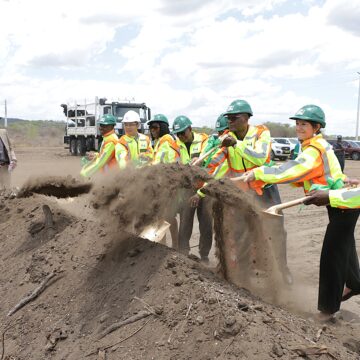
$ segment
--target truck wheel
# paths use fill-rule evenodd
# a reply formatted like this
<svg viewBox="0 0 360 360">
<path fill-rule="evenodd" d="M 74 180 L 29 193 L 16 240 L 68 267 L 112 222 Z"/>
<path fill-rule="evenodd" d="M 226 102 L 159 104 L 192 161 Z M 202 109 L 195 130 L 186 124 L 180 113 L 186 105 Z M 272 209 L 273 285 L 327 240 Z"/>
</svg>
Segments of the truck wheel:
<svg viewBox="0 0 360 360">
<path fill-rule="evenodd" d="M 352 160 L 359 160 L 360 158 L 360 153 L 356 152 L 353 152 L 351 156 Z"/>
<path fill-rule="evenodd" d="M 71 155 L 76 156 L 77 154 L 77 150 L 76 139 L 72 138 L 71 140 L 70 138 L 70 149 L 69 147 Z"/>
<path fill-rule="evenodd" d="M 76 148 L 77 154 L 82 156 L 85 155 L 86 152 L 85 143 L 84 139 L 80 138 L 79 137 L 76 141 Z"/>
</svg>

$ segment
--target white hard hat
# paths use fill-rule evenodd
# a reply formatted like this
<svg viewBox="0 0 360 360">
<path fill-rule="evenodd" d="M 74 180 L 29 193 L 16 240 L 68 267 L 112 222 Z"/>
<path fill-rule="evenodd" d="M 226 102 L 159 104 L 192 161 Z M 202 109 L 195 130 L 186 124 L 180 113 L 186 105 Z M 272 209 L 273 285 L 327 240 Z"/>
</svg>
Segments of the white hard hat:
<svg viewBox="0 0 360 360">
<path fill-rule="evenodd" d="M 140 123 L 140 117 L 138 113 L 132 110 L 128 110 L 124 115 L 122 122 L 125 123 L 129 123 L 136 122 Z"/>
</svg>

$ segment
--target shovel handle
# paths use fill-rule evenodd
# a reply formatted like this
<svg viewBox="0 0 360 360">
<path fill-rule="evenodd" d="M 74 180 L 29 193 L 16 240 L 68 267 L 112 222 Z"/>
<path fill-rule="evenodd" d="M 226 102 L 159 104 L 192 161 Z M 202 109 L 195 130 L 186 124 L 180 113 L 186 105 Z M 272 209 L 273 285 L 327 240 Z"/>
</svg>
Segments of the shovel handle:
<svg viewBox="0 0 360 360">
<path fill-rule="evenodd" d="M 195 166 L 199 164 L 207 158 L 214 150 L 214 148 L 211 149 L 202 155 L 192 163 L 191 162 L 191 166 Z M 228 134 L 222 134 L 218 139 L 222 141 L 223 141 Z"/>
<path fill-rule="evenodd" d="M 271 212 L 271 213 L 275 212 L 276 213 L 280 210 L 295 206 L 300 204 L 305 203 L 303 202 L 309 198 L 307 197 L 304 197 L 297 199 L 283 203 L 276 205 L 273 206 L 267 209 L 266 212 Z"/>
</svg>

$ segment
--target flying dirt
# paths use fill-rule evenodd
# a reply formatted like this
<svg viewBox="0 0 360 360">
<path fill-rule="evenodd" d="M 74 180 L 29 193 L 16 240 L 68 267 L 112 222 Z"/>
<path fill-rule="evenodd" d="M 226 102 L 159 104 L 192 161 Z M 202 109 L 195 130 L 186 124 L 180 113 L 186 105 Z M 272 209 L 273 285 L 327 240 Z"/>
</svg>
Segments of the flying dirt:
<svg viewBox="0 0 360 360">
<path fill-rule="evenodd" d="M 205 192 L 214 198 L 214 211 L 221 212 L 220 206 L 235 206 L 248 215 L 250 221 L 259 224 L 260 210 L 230 182 L 212 182 L 201 169 L 185 166 L 162 165 L 138 169 L 134 169 L 107 177 L 103 183 L 93 185 L 68 178 L 57 178 L 34 180 L 24 185 L 18 196 L 5 192 L 0 197 L 0 251 L 2 275 L 0 293 L 2 300 L 0 305 L 3 358 L 8 360 L 31 359 L 194 359 L 294 359 L 302 357 L 314 358 L 359 359 L 360 347 L 356 334 L 359 329 L 356 324 L 347 324 L 354 335 L 340 338 L 337 328 L 320 325 L 263 301 L 245 289 L 230 283 L 233 279 L 229 276 L 225 250 L 220 248 L 221 234 L 216 234 L 220 261 L 220 274 L 202 265 L 196 257 L 183 255 L 165 246 L 139 238 L 127 229 L 139 232 L 147 225 L 164 218 L 181 189 L 195 189 L 200 182 L 209 182 Z M 8 312 L 51 277 L 38 296 L 8 317 Z M 260 229 L 253 235 L 260 240 L 264 230 Z M 265 273 L 274 264 L 270 262 L 265 265 Z M 77 196 L 67 201 L 66 196 Z"/>
</svg>

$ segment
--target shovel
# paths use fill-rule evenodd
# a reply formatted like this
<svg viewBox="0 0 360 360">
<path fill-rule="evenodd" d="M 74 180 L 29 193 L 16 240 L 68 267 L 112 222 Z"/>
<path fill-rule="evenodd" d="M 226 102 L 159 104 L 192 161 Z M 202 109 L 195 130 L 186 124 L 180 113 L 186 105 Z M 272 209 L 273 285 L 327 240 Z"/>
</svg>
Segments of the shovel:
<svg viewBox="0 0 360 360">
<path fill-rule="evenodd" d="M 275 205 L 263 211 L 263 213 L 273 216 L 278 217 L 284 216 L 278 212 L 282 211 L 281 210 L 288 208 L 304 203 L 304 201 L 308 199 L 308 197 L 303 197 L 301 198 L 283 203 Z"/>
<path fill-rule="evenodd" d="M 167 221 L 163 221 L 159 224 L 153 224 L 149 225 L 142 230 L 140 234 L 136 235 L 144 239 L 146 239 L 150 241 L 157 242 L 161 241 L 170 225 Z"/>
</svg>

